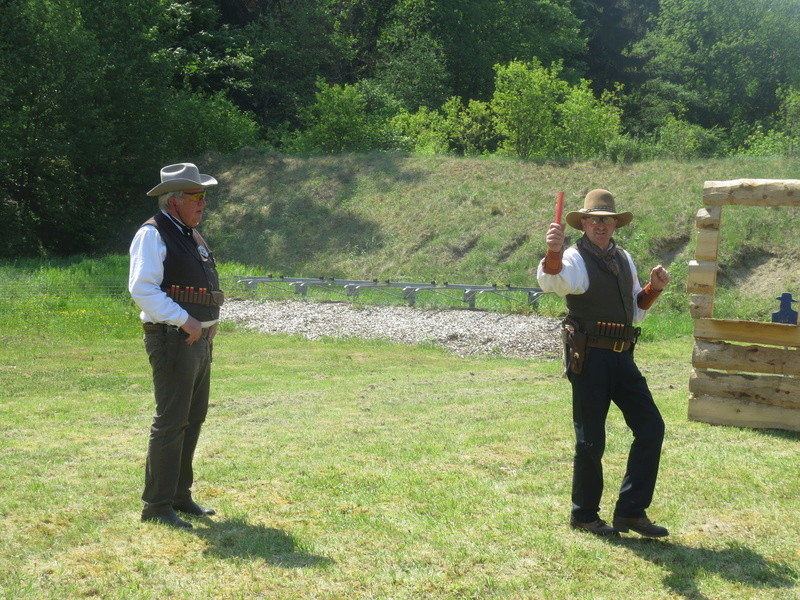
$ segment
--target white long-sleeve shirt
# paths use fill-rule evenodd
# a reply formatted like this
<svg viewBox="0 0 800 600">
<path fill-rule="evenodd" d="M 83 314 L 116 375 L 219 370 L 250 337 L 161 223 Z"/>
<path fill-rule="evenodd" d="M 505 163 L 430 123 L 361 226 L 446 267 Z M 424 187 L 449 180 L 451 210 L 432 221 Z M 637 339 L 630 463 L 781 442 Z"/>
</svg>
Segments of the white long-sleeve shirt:
<svg viewBox="0 0 800 600">
<path fill-rule="evenodd" d="M 589 289 L 589 276 L 584 260 L 579 251 L 574 246 L 565 250 L 562 257 L 562 270 L 556 275 L 544 273 L 544 258 L 540 263 L 537 270 L 537 279 L 540 287 L 543 291 L 556 293 L 560 298 L 570 294 L 575 295 L 584 294 Z M 637 299 L 642 287 L 639 281 L 637 271 L 630 254 L 623 249 L 622 251 L 626 257 L 629 263 L 633 280 L 633 323 L 640 323 L 645 317 L 648 312 L 638 307 Z"/>
<path fill-rule="evenodd" d="M 141 322 L 164 323 L 181 327 L 189 318 L 188 312 L 166 294 L 160 287 L 164 276 L 164 261 L 168 250 L 157 228 L 151 225 L 145 225 L 138 230 L 134 237 L 129 250 L 130 263 L 128 289 L 134 301 L 141 310 L 140 316 Z M 218 321 L 201 322 L 203 327 L 209 327 Z"/>
</svg>

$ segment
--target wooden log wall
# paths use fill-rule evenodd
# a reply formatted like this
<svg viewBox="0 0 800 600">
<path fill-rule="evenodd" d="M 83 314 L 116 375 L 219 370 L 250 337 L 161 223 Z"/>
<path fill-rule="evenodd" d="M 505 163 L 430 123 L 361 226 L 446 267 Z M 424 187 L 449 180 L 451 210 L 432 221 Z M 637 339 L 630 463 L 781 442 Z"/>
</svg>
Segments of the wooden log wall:
<svg viewBox="0 0 800 600">
<path fill-rule="evenodd" d="M 713 315 L 723 206 L 727 205 L 774 206 L 800 206 L 800 180 L 763 180 L 742 179 L 731 181 L 707 181 L 704 186 L 703 207 L 696 214 L 697 241 L 695 257 L 688 266 L 687 289 L 690 295 L 690 311 L 695 321 L 694 334 L 693 371 L 689 384 L 689 419 L 708 423 L 755 428 L 773 428 L 800 431 L 800 326 L 783 324 L 714 319 Z"/>
</svg>

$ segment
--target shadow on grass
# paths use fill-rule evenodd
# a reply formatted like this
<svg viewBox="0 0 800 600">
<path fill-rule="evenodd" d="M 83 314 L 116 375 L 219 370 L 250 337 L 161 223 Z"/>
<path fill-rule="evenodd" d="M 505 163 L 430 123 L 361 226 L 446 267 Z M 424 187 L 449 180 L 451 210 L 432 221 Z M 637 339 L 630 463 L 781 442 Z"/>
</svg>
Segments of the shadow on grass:
<svg viewBox="0 0 800 600">
<path fill-rule="evenodd" d="M 718 576 L 730 582 L 757 589 L 780 588 L 791 588 L 795 586 L 799 574 L 790 567 L 780 563 L 766 560 L 763 556 L 743 546 L 733 543 L 728 548 L 722 549 L 697 548 L 665 541 L 639 538 L 635 539 L 623 538 L 609 538 L 610 542 L 629 549 L 645 559 L 669 571 L 664 580 L 665 586 L 674 593 L 685 598 L 695 600 L 706 600 L 710 597 L 703 594 L 698 587 L 698 579 L 704 575 Z"/>
<path fill-rule="evenodd" d="M 759 434 L 769 437 L 773 437 L 779 439 L 787 441 L 800 442 L 800 432 L 786 430 L 774 429 L 760 429 L 762 430 L 757 430 Z"/>
<path fill-rule="evenodd" d="M 204 552 L 224 559 L 229 558 L 262 559 L 272 565 L 288 568 L 326 567 L 335 564 L 333 560 L 306 552 L 296 542 L 292 536 L 283 530 L 250 524 L 245 519 L 230 519 L 219 521 L 208 519 L 202 519 L 210 525 L 206 528 L 196 528 L 191 530 L 209 543 L 209 548 Z"/>
<path fill-rule="evenodd" d="M 201 228 L 203 234 L 212 244 L 217 254 L 229 261 L 264 267 L 283 275 L 299 275 L 306 265 L 328 255 L 365 255 L 380 251 L 386 243 L 380 224 L 349 204 L 365 195 L 362 185 L 375 186 L 369 201 L 379 206 L 393 190 L 414 184 L 427 176 L 427 172 L 402 155 L 386 153 L 308 157 L 304 158 L 247 152 L 234 157 L 217 157 L 205 165 L 209 172 L 217 172 L 222 185 L 217 195 L 211 197 L 208 214 Z M 344 272 L 318 272 L 305 275 L 320 277 L 346 277 Z"/>
</svg>

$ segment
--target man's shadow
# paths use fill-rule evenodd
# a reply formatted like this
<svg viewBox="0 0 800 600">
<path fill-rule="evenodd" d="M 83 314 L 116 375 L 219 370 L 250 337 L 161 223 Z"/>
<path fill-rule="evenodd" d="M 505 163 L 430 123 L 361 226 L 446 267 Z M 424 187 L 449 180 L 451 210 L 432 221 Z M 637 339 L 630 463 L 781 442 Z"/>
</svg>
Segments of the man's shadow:
<svg viewBox="0 0 800 600">
<path fill-rule="evenodd" d="M 222 558 L 260 558 L 273 565 L 288 568 L 326 567 L 335 563 L 332 559 L 312 554 L 303 550 L 302 546 L 298 545 L 292 536 L 283 530 L 252 524 L 241 518 L 218 520 L 203 517 L 202 522 L 208 523 L 208 527 L 196 527 L 191 531 L 209 543 L 205 553 Z"/>
<path fill-rule="evenodd" d="M 645 559 L 669 571 L 664 580 L 664 585 L 675 593 L 688 599 L 697 600 L 709 600 L 698 588 L 698 579 L 703 573 L 716 574 L 728 581 L 756 589 L 775 588 L 791 588 L 797 584 L 798 573 L 787 565 L 767 560 L 762 556 L 746 547 L 734 543 L 724 549 L 713 549 L 697 548 L 665 541 L 637 538 L 623 538 L 607 538 L 611 543 L 629 549 Z"/>
</svg>

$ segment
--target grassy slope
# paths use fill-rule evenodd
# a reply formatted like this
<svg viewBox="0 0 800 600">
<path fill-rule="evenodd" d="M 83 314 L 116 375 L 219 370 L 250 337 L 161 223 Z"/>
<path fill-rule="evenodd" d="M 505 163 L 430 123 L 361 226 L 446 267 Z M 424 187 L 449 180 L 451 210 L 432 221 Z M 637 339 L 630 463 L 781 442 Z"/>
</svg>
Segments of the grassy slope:
<svg viewBox="0 0 800 600">
<path fill-rule="evenodd" d="M 297 158 L 251 153 L 228 157 L 207 157 L 201 161 L 204 169 L 217 175 L 221 183 L 204 228 L 220 257 L 283 275 L 481 283 L 535 285 L 534 268 L 543 253 L 543 233 L 552 218 L 556 191 L 566 191 L 566 211 L 581 207 L 583 194 L 593 187 L 606 187 L 617 194 L 620 209 L 635 213 L 634 225 L 619 232 L 619 242 L 633 253 L 642 272 L 659 262 L 670 266 L 677 284 L 662 304 L 685 311 L 686 299 L 682 291 L 687 265 L 694 252 L 694 216 L 702 204 L 703 181 L 748 178 L 796 178 L 800 161 L 787 159 L 733 159 L 683 163 L 666 161 L 629 165 L 590 163 L 559 165 L 512 160 L 386 155 Z M 779 226 L 799 217 L 797 209 L 760 209 L 738 208 L 724 212 L 720 284 L 734 289 L 760 266 L 775 272 L 776 267 L 767 261 L 775 257 L 798 258 L 798 247 L 792 227 Z M 762 285 L 746 284 L 766 299 L 782 292 L 800 290 L 800 277 L 788 272 L 782 280 Z"/>
</svg>

